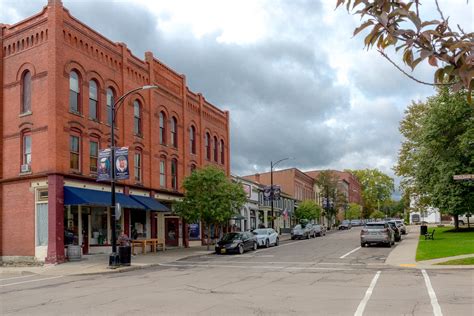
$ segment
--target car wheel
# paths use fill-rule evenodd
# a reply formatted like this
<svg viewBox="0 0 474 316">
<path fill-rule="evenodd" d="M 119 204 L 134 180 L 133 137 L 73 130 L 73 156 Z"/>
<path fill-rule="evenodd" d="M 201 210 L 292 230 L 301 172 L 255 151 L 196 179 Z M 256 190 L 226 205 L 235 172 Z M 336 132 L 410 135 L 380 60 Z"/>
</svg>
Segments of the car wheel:
<svg viewBox="0 0 474 316">
<path fill-rule="evenodd" d="M 275 246 L 278 246 L 279 244 L 279 238 L 276 238 Z"/>
<path fill-rule="evenodd" d="M 295 240 L 296 238 L 295 237 L 291 237 L 291 240 Z"/>
<path fill-rule="evenodd" d="M 270 244 L 268 238 L 265 243 L 265 247 L 268 248 L 269 248 Z"/>
<path fill-rule="evenodd" d="M 310 234 L 308 233 L 306 237 L 306 239 L 310 239 Z"/>
<path fill-rule="evenodd" d="M 243 254 L 244 252 L 244 248 L 242 244 L 241 243 L 238 247 L 238 252 L 239 254 Z"/>
<path fill-rule="evenodd" d="M 255 252 L 258 248 L 258 244 L 255 242 L 254 241 L 253 249 Z"/>
<path fill-rule="evenodd" d="M 365 243 L 361 243 L 361 246 L 362 248 L 365 247 Z"/>
<path fill-rule="evenodd" d="M 462 226 L 464 225 L 464 221 L 463 220 L 459 220 L 458 223 L 461 227 Z"/>
</svg>

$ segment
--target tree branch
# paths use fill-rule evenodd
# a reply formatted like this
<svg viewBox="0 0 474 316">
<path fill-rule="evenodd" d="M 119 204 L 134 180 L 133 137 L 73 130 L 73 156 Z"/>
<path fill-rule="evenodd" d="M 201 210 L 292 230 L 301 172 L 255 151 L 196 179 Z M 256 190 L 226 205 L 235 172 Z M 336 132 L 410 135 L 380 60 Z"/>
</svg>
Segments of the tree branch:
<svg viewBox="0 0 474 316">
<path fill-rule="evenodd" d="M 377 51 L 386 59 L 396 68 L 406 76 L 411 79 L 421 84 L 427 85 L 430 86 L 450 86 L 454 84 L 455 83 L 431 83 L 423 81 L 420 80 L 409 74 L 399 66 L 393 61 L 390 59 L 386 53 L 379 49 Z"/>
</svg>

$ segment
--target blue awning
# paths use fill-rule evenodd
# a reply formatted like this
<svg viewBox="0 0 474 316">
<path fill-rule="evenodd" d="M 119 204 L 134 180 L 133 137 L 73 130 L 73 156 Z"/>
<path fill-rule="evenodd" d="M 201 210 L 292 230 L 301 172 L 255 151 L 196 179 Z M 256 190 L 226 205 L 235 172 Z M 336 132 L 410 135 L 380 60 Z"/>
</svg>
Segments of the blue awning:
<svg viewBox="0 0 474 316">
<path fill-rule="evenodd" d="M 111 205 L 111 192 L 108 192 L 93 190 L 71 187 L 64 187 L 64 205 L 75 205 L 98 206 L 102 206 L 107 207 Z M 116 193 L 116 202 L 120 204 L 122 208 L 138 209 L 145 210 L 146 208 L 144 205 L 124 194 L 120 193 Z"/>
<path fill-rule="evenodd" d="M 134 195 L 130 195 L 131 198 L 135 200 L 144 205 L 147 210 L 163 212 L 170 212 L 169 208 L 164 205 L 155 199 L 150 197 L 140 196 Z"/>
</svg>

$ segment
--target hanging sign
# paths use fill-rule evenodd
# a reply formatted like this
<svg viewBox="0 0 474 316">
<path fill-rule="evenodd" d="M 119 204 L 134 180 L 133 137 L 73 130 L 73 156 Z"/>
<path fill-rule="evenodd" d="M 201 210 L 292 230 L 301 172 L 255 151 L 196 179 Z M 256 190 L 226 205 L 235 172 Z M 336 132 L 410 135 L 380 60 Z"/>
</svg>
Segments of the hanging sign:
<svg viewBox="0 0 474 316">
<path fill-rule="evenodd" d="M 129 179 L 129 168 L 128 151 L 128 147 L 123 147 L 119 148 L 116 148 L 115 151 L 115 176 L 116 180 L 125 180 Z"/>
</svg>

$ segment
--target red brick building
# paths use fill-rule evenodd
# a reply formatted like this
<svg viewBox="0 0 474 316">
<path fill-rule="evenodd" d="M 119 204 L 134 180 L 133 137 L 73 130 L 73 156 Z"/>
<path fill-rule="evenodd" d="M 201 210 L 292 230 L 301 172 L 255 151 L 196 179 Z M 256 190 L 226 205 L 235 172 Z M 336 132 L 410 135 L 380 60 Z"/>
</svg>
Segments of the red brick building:
<svg viewBox="0 0 474 316">
<path fill-rule="evenodd" d="M 146 85 L 158 85 L 158 89 L 144 90 L 128 97 L 117 112 L 116 145 L 129 147 L 130 179 L 118 183 L 117 192 L 125 209 L 119 221 L 126 233 L 149 238 L 163 238 L 170 246 L 188 244 L 187 232 L 181 220 L 168 212 L 155 212 L 153 201 L 159 201 L 168 207 L 182 195 L 181 182 L 192 170 L 210 164 L 217 166 L 230 175 L 229 112 L 218 109 L 199 94 L 194 93 L 188 89 L 185 76 L 177 73 L 156 59 L 151 52 L 146 52 L 144 60 L 133 55 L 124 43 L 113 42 L 73 17 L 59 0 L 50 0 L 40 13 L 13 25 L 0 25 L 0 81 L 0 149 L 0 256 L 4 259 L 33 259 L 60 262 L 65 261 L 65 243 L 73 243 L 83 246 L 83 253 L 110 252 L 111 224 L 110 210 L 105 202 L 110 197 L 110 184 L 96 182 L 98 150 L 110 146 L 110 110 L 112 102 L 132 89 Z"/>
<path fill-rule="evenodd" d="M 362 205 L 361 185 L 357 178 L 351 173 L 346 171 L 331 170 L 331 172 L 339 178 L 339 184 L 342 189 L 343 187 L 345 192 L 347 189 L 348 199 L 349 203 L 356 203 Z M 315 171 L 310 171 L 304 172 L 308 175 L 315 180 L 319 175 L 319 170 L 313 170 Z"/>
</svg>

